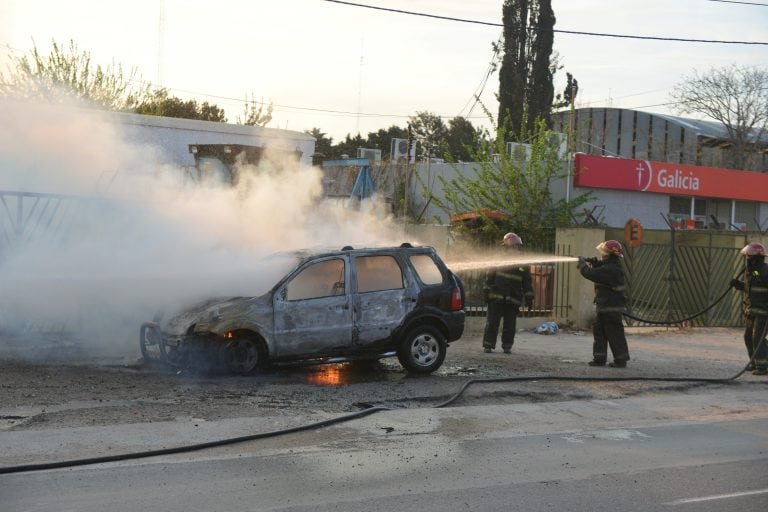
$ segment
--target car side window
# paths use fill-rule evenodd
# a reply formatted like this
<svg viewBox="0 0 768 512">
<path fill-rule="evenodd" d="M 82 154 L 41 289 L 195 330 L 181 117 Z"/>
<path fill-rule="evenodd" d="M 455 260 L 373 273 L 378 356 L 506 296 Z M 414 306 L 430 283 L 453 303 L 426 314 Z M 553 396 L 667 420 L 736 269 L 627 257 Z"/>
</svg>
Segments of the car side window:
<svg viewBox="0 0 768 512">
<path fill-rule="evenodd" d="M 419 255 L 414 255 L 409 258 L 420 280 L 426 285 L 432 285 L 441 284 L 443 281 L 443 277 L 441 272 L 437 265 L 431 256 L 426 254 Z"/>
<path fill-rule="evenodd" d="M 384 256 L 367 256 L 357 257 L 355 261 L 357 276 L 357 292 L 362 293 L 382 290 L 399 289 L 404 288 L 402 270 L 394 257 L 386 255 Z"/>
<path fill-rule="evenodd" d="M 345 294 L 344 278 L 345 274 L 345 264 L 343 259 L 334 258 L 312 264 L 304 269 L 286 285 L 286 298 L 290 301 L 310 299 Z"/>
</svg>

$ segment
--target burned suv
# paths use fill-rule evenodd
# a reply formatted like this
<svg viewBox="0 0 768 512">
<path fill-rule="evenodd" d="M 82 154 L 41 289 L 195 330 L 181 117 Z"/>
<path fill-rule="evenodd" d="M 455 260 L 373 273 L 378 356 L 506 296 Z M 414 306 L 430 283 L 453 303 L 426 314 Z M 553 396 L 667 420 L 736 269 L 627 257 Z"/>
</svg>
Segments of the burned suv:
<svg viewBox="0 0 768 512">
<path fill-rule="evenodd" d="M 140 347 L 145 360 L 158 359 L 167 364 L 178 367 L 221 365 L 236 373 L 247 374 L 266 364 L 294 361 L 322 362 L 349 359 L 377 359 L 396 355 L 404 368 L 413 373 L 426 374 L 437 370 L 445 359 L 448 343 L 458 339 L 463 334 L 465 317 L 463 306 L 464 292 L 462 281 L 448 269 L 432 247 L 419 247 L 403 244 L 398 247 L 355 249 L 350 247 L 313 254 L 295 254 L 296 265 L 264 295 L 212 300 L 185 310 L 164 322 L 158 317 L 140 327 Z"/>
</svg>

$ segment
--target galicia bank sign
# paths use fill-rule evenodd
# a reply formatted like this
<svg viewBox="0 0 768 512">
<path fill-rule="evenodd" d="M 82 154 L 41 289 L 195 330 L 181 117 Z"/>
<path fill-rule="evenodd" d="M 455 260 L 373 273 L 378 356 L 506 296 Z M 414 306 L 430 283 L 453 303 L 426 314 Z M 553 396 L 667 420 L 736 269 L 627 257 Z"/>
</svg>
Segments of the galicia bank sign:
<svg viewBox="0 0 768 512">
<path fill-rule="evenodd" d="M 762 173 L 648 161 L 594 156 L 578 153 L 575 157 L 574 185 L 580 187 L 604 188 L 675 195 L 694 196 L 768 202 L 768 173 Z"/>
</svg>

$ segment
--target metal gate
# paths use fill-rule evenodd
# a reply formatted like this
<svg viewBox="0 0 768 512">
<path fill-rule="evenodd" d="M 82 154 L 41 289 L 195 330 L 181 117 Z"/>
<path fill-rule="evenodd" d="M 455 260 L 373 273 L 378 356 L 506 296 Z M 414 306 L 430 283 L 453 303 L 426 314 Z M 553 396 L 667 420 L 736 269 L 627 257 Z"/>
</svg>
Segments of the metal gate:
<svg viewBox="0 0 768 512">
<path fill-rule="evenodd" d="M 21 246 L 32 241 L 38 237 L 56 240 L 66 236 L 66 232 L 83 201 L 82 198 L 57 194 L 48 194 L 0 190 L 0 257 Z"/>
<path fill-rule="evenodd" d="M 88 211 L 88 204 L 95 204 L 92 199 L 64 195 L 0 190 L 0 265 L 23 254 L 24 248 L 37 246 L 36 250 L 53 251 L 76 230 L 87 231 L 90 224 L 85 221 L 97 215 L 95 211 Z M 34 333 L 38 335 L 55 335 L 55 340 L 61 341 L 61 336 L 78 328 L 79 318 L 75 315 L 51 313 L 46 319 L 28 315 L 23 306 L 17 309 L 17 299 L 5 288 L 4 302 L 0 308 L 0 329 L 5 333 Z"/>
<path fill-rule="evenodd" d="M 625 248 L 624 260 L 627 284 L 628 310 L 632 316 L 653 322 L 670 322 L 689 317 L 705 310 L 725 293 L 725 297 L 710 309 L 689 321 L 690 326 L 727 327 L 744 325 L 741 310 L 741 294 L 734 291 L 729 292 L 731 278 L 737 277 L 744 264 L 733 238 L 743 239 L 743 235 L 706 232 L 691 233 L 671 231 L 668 243 L 644 243 L 636 248 Z M 625 317 L 627 325 L 645 325 L 649 323 Z M 606 233 L 620 241 L 623 237 L 623 233 Z"/>
<path fill-rule="evenodd" d="M 563 318 L 567 317 L 570 307 L 567 286 L 572 272 L 576 272 L 575 265 L 571 262 L 546 262 L 547 256 L 552 254 L 556 256 L 570 256 L 571 245 L 556 245 L 553 252 L 552 248 L 532 249 L 531 254 L 542 255 L 542 263 L 530 264 L 534 301 L 530 310 L 521 311 L 520 316 L 527 317 L 554 317 Z M 457 273 L 465 285 L 466 299 L 465 309 L 468 316 L 486 316 L 487 306 L 483 297 L 483 289 L 486 285 L 487 270 L 472 270 Z"/>
</svg>

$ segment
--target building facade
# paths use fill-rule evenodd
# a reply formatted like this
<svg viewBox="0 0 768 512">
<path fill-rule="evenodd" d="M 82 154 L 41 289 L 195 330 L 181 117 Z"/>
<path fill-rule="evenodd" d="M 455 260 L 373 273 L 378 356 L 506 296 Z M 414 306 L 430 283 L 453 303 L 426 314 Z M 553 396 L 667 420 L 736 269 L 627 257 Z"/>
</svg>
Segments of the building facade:
<svg viewBox="0 0 768 512">
<path fill-rule="evenodd" d="M 572 133 L 570 145 L 575 154 L 571 175 L 566 183 L 566 193 L 575 195 L 590 192 L 592 197 L 580 220 L 615 227 L 622 226 L 628 218 L 638 218 L 644 226 L 653 229 L 664 229 L 672 226 L 687 229 L 701 229 L 765 231 L 768 227 L 768 152 L 756 150 L 747 170 L 736 170 L 729 167 L 733 159 L 726 131 L 720 123 L 688 119 L 624 109 L 602 108 L 588 108 L 556 114 L 554 130 Z M 763 148 L 768 140 L 764 135 Z"/>
</svg>

